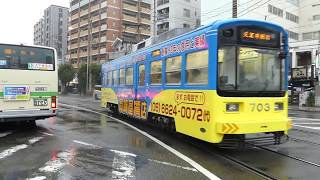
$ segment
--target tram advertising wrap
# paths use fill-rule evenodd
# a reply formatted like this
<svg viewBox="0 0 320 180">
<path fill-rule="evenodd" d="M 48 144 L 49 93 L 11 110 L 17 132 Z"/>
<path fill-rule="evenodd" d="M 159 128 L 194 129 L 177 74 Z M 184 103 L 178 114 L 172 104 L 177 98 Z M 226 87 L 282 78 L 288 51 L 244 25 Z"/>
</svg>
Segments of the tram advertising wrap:
<svg viewBox="0 0 320 180">
<path fill-rule="evenodd" d="M 163 128 L 197 138 L 208 142 L 222 144 L 230 140 L 250 140 L 251 135 L 256 135 L 266 140 L 266 144 L 279 144 L 286 141 L 288 131 L 291 127 L 291 121 L 288 117 L 287 84 L 287 70 L 288 36 L 284 29 L 277 25 L 261 21 L 234 19 L 231 20 L 218 21 L 185 34 L 153 46 L 147 47 L 131 54 L 107 63 L 102 66 L 102 93 L 101 106 L 120 114 L 156 124 Z"/>
</svg>

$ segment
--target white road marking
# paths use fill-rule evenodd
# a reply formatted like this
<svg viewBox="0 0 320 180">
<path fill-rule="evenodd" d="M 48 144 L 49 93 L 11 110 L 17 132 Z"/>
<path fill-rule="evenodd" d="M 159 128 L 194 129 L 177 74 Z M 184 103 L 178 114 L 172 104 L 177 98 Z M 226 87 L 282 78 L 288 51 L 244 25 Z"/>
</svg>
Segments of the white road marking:
<svg viewBox="0 0 320 180">
<path fill-rule="evenodd" d="M 0 138 L 7 136 L 13 133 L 14 132 L 5 132 L 0 134 Z"/>
<path fill-rule="evenodd" d="M 289 117 L 293 120 L 296 121 L 320 121 L 320 119 L 307 118 L 293 117 Z"/>
<path fill-rule="evenodd" d="M 53 136 L 55 135 L 50 133 L 44 132 L 40 132 L 41 134 L 49 136 Z"/>
<path fill-rule="evenodd" d="M 186 170 L 197 172 L 198 172 L 198 170 L 194 168 L 186 167 L 185 167 L 178 165 L 166 162 L 155 160 L 151 159 L 147 159 L 150 161 L 156 163 L 165 165 L 173 167 L 180 168 Z"/>
<path fill-rule="evenodd" d="M 313 127 L 307 126 L 297 125 L 293 124 L 293 126 L 298 127 L 306 128 L 316 130 L 320 130 L 320 127 Z"/>
<path fill-rule="evenodd" d="M 33 144 L 39 141 L 45 137 L 36 137 L 28 140 L 29 144 Z"/>
<path fill-rule="evenodd" d="M 26 144 L 20 144 L 22 145 L 18 145 L 10 148 L 1 152 L 0 155 L 0 160 L 6 158 L 10 156 L 14 153 L 20 150 L 25 149 L 29 146 Z"/>
<path fill-rule="evenodd" d="M 40 168 L 39 169 L 40 172 L 51 173 L 52 173 L 56 172 L 60 170 L 66 165 L 67 165 L 70 158 L 71 153 L 67 151 L 63 152 L 61 152 L 57 154 L 57 159 L 53 160 L 51 160 L 45 163 L 45 166 L 44 166 Z"/>
<path fill-rule="evenodd" d="M 135 159 L 136 155 L 129 153 L 120 151 L 112 150 L 111 151 L 115 153 L 112 166 L 113 170 L 112 171 L 112 179 L 121 180 L 132 180 L 136 179 L 134 173 L 136 171 L 135 164 Z"/>
<path fill-rule="evenodd" d="M 178 151 L 167 145 L 156 138 L 141 130 L 129 124 L 118 119 L 99 112 L 93 111 L 89 109 L 84 108 L 60 103 L 60 105 L 77 109 L 83 110 L 105 116 L 114 120 L 131 128 L 142 134 L 152 140 L 159 144 L 161 146 L 177 156 L 182 159 L 188 163 L 204 175 L 208 178 L 212 180 L 220 180 L 220 178 L 215 175 L 196 162 L 191 159 Z"/>
<path fill-rule="evenodd" d="M 84 142 L 83 141 L 73 140 L 74 143 L 77 143 L 83 145 L 92 147 L 97 148 L 103 148 L 100 146 L 96 145 Z"/>
<path fill-rule="evenodd" d="M 0 160 L 6 158 L 10 156 L 16 152 L 27 148 L 30 147 L 26 144 L 19 144 L 21 145 L 17 145 L 1 152 L 0 153 Z M 31 145 L 41 140 L 44 137 L 36 137 L 28 140 L 29 145 Z"/>
<path fill-rule="evenodd" d="M 302 123 L 298 122 L 300 123 L 294 123 L 294 125 L 320 125 L 320 122 L 300 122 Z"/>
<path fill-rule="evenodd" d="M 38 177 L 30 178 L 25 179 L 27 180 L 44 180 L 48 178 L 44 176 L 36 176 Z"/>
</svg>

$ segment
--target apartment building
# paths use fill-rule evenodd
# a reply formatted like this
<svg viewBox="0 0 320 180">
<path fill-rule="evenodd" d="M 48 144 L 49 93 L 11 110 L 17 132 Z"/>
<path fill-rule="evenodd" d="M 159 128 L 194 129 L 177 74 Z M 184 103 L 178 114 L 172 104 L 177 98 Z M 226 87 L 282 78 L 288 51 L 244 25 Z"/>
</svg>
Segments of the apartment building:
<svg viewBox="0 0 320 180">
<path fill-rule="evenodd" d="M 151 28 L 152 28 L 152 35 L 158 35 L 173 29 L 182 28 L 189 28 L 193 29 L 201 25 L 200 19 L 201 15 L 201 0 L 154 0 L 152 6 L 153 13 L 152 20 L 154 24 Z"/>
<path fill-rule="evenodd" d="M 126 52 L 131 44 L 135 44 L 150 37 L 151 11 L 151 1 L 145 0 L 71 0 L 70 4 L 69 33 L 68 42 L 69 40 L 68 49 L 69 60 L 77 69 L 81 64 L 85 64 L 89 61 L 92 63 L 103 63 L 117 58 L 118 47 L 113 46 L 116 41 L 117 40 L 121 42 L 121 49 L 125 49 Z"/>
<path fill-rule="evenodd" d="M 34 25 L 34 44 L 36 45 L 47 46 L 55 48 L 57 50 L 58 60 L 59 63 L 64 63 L 66 58 L 67 52 L 67 48 L 68 18 L 69 12 L 68 8 L 54 5 L 50 5 L 47 9 L 44 10 L 44 14 L 42 18 Z"/>
</svg>

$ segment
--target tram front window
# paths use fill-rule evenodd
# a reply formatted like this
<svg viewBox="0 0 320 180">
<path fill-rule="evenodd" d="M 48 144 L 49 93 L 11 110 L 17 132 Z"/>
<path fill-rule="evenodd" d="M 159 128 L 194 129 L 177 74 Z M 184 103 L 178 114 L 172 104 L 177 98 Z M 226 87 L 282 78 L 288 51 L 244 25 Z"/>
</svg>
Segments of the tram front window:
<svg viewBox="0 0 320 180">
<path fill-rule="evenodd" d="M 261 49 L 245 47 L 241 47 L 237 48 L 233 46 L 226 46 L 219 49 L 218 57 L 219 77 L 219 90 L 224 91 L 230 91 L 253 92 L 280 91 L 284 90 L 282 84 L 284 84 L 281 79 L 284 75 L 284 60 L 279 59 L 279 50 L 265 49 Z"/>
</svg>

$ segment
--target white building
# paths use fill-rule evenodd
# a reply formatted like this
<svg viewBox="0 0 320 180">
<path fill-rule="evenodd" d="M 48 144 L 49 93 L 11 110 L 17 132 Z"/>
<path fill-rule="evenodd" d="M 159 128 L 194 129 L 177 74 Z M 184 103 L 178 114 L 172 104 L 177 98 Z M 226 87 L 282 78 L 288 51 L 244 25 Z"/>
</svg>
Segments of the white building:
<svg viewBox="0 0 320 180">
<path fill-rule="evenodd" d="M 319 52 L 320 42 L 320 0 L 238 0 L 238 18 L 246 18 L 264 20 L 278 24 L 284 27 L 289 32 L 289 41 L 291 61 L 290 65 L 294 68 L 300 66 L 310 66 L 311 64 L 315 65 L 319 73 L 320 66 Z M 212 11 L 202 12 L 202 21 L 205 22 L 221 19 L 231 18 L 232 14 L 231 10 L 232 5 L 231 0 L 225 1 L 223 3 L 219 0 L 212 0 L 218 4 Z"/>
<path fill-rule="evenodd" d="M 201 4 L 201 0 L 155 0 L 152 6 L 153 14 L 151 17 L 152 23 L 155 23 L 152 28 L 152 35 L 158 35 L 173 29 L 180 28 L 194 28 L 200 26 Z"/>
</svg>

